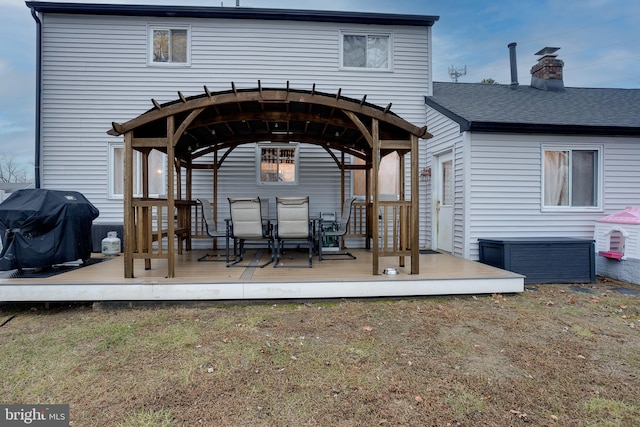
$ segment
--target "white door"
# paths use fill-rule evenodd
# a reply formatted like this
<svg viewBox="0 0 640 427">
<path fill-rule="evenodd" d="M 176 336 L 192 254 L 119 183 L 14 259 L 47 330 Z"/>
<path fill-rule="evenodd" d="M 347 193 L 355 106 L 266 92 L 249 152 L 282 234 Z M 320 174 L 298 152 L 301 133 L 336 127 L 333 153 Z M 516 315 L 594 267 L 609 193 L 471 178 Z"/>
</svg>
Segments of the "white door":
<svg viewBox="0 0 640 427">
<path fill-rule="evenodd" d="M 435 183 L 436 188 L 435 195 L 435 234 L 434 245 L 436 249 L 451 253 L 453 250 L 453 218 L 454 190 L 453 157 L 451 152 L 437 157 L 437 179 Z"/>
</svg>

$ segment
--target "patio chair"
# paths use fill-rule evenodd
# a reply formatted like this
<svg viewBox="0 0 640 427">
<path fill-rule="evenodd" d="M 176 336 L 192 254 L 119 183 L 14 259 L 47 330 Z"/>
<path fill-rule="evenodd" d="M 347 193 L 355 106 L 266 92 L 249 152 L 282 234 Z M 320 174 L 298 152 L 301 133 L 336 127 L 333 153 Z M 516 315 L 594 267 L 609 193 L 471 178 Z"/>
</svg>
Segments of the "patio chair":
<svg viewBox="0 0 640 427">
<path fill-rule="evenodd" d="M 209 237 L 217 239 L 225 237 L 225 258 L 222 258 L 223 255 L 219 254 L 207 254 L 199 258 L 198 261 L 225 261 L 229 256 L 228 252 L 230 247 L 226 244 L 227 230 L 221 231 L 217 229 L 212 206 L 209 200 L 204 198 L 199 198 L 195 200 L 201 205 L 202 217 L 206 232 Z"/>
<path fill-rule="evenodd" d="M 231 218 L 227 223 L 227 247 L 229 247 L 229 240 L 231 237 L 234 241 L 234 259 L 229 258 L 229 252 L 227 249 L 227 267 L 233 266 L 244 260 L 245 250 L 245 242 L 249 241 L 262 243 L 266 242 L 271 256 L 269 261 L 261 265 L 248 265 L 248 267 L 264 267 L 274 261 L 274 239 L 271 230 L 271 224 L 267 221 L 263 221 L 261 213 L 261 207 L 260 198 L 228 198 L 230 209 Z"/>
<path fill-rule="evenodd" d="M 309 216 L 309 196 L 302 197 L 277 197 L 276 202 L 277 222 L 275 226 L 275 238 L 277 242 L 276 259 L 274 267 L 282 267 L 281 258 L 285 241 L 293 241 L 298 243 L 298 247 L 305 246 L 308 248 L 308 265 L 304 267 L 312 268 L 312 261 L 314 245 L 314 239 L 313 226 Z M 287 265 L 287 267 L 303 267 L 300 265 Z"/>
<path fill-rule="evenodd" d="M 347 259 L 356 259 L 356 257 L 349 252 L 345 252 L 343 238 L 347 233 L 353 204 L 357 197 L 352 197 L 344 202 L 340 219 L 336 222 L 326 224 L 322 221 L 319 228 L 320 235 L 318 241 L 318 257 L 321 262 L 324 258 Z M 338 246 L 338 252 L 322 253 L 323 241 L 325 241 L 332 238 L 337 240 Z"/>
</svg>

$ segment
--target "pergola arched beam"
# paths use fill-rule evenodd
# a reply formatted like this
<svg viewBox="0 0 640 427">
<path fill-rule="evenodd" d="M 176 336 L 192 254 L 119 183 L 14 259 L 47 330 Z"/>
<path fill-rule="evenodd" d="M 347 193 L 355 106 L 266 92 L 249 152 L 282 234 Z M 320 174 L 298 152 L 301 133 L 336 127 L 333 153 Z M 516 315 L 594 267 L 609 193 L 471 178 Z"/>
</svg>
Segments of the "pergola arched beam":
<svg viewBox="0 0 640 427">
<path fill-rule="evenodd" d="M 246 112 L 239 114 L 218 115 L 212 119 L 201 118 L 192 122 L 189 128 L 196 128 L 222 124 L 230 121 L 234 122 L 249 121 L 259 121 L 282 122 L 291 121 L 310 122 L 327 125 L 333 125 L 358 130 L 358 128 L 352 120 L 347 120 L 337 116 L 320 116 L 316 114 L 278 111 L 257 111 L 255 112 Z"/>
<path fill-rule="evenodd" d="M 214 146 L 200 150 L 196 152 L 192 153 L 193 159 L 198 158 L 215 151 L 226 150 L 234 148 L 240 145 L 258 142 L 296 142 L 305 143 L 322 146 L 329 149 L 335 149 L 368 161 L 370 156 L 366 152 L 341 144 L 328 142 L 323 138 L 305 134 L 292 133 L 285 135 L 273 135 L 267 139 L 256 141 L 255 135 L 245 135 L 228 138 Z"/>
<path fill-rule="evenodd" d="M 190 125 L 198 116 L 205 108 L 199 108 L 191 111 L 185 120 L 183 120 L 179 127 L 175 130 L 173 138 L 174 142 L 179 140 L 180 136 L 187 130 Z M 184 100 L 184 97 L 179 93 L 182 99 Z"/>
<path fill-rule="evenodd" d="M 362 122 L 357 116 L 357 115 L 350 111 L 345 111 L 345 113 L 352 121 L 358 129 L 359 129 L 369 145 L 369 147 L 373 147 L 373 138 L 370 132 Z"/>
<path fill-rule="evenodd" d="M 404 120 L 386 109 L 340 96 L 333 96 L 325 93 L 261 88 L 250 90 L 236 90 L 229 92 L 224 92 L 204 94 L 169 103 L 159 104 L 153 109 L 123 124 L 113 123 L 112 129 L 108 132 L 112 135 L 121 135 L 129 131 L 159 120 L 186 112 L 215 105 L 220 106 L 227 104 L 241 105 L 246 102 L 271 103 L 280 103 L 295 102 L 305 104 L 315 104 L 363 115 L 383 121 L 418 137 L 426 136 L 426 127 L 420 128 Z"/>
<path fill-rule="evenodd" d="M 225 160 L 239 145 L 235 144 L 229 146 L 225 144 L 226 151 L 223 154 L 217 161 L 214 165 L 209 163 L 205 164 L 193 163 L 193 160 L 206 155 L 212 153 L 219 151 L 223 149 L 220 145 L 207 147 L 199 151 L 192 156 L 190 164 L 193 169 L 207 169 L 220 168 Z M 185 165 L 189 162 L 183 160 L 182 164 Z"/>
<path fill-rule="evenodd" d="M 216 165 L 212 165 L 209 163 L 192 163 L 191 166 L 194 169 L 212 169 L 215 167 L 220 168 L 226 158 L 230 155 L 233 150 L 243 144 L 237 140 L 229 143 L 204 148 L 196 153 L 193 153 L 192 160 L 220 150 L 227 149 L 219 159 Z M 335 162 L 337 167 L 341 168 L 347 168 L 347 165 L 344 165 L 331 149 L 337 147 L 333 147 L 325 142 L 313 141 L 309 140 L 301 141 L 299 137 L 295 142 L 301 142 L 321 146 Z M 364 169 L 371 160 L 368 154 L 357 151 L 342 147 L 339 149 L 348 155 L 352 155 L 365 161 L 365 165 L 358 166 L 357 169 Z M 256 141 L 247 140 L 243 143 L 252 143 Z M 187 161 L 183 161 L 181 164 L 186 165 Z"/>
</svg>

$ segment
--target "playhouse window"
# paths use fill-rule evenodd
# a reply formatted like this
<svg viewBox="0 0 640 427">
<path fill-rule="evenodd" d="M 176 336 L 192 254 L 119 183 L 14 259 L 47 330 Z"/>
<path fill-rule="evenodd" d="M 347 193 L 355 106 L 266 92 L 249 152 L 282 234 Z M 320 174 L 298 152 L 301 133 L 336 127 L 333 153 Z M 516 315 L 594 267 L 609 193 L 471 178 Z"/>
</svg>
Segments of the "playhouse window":
<svg viewBox="0 0 640 427">
<path fill-rule="evenodd" d="M 609 251 L 619 253 L 624 255 L 624 250 L 625 242 L 623 234 L 619 230 L 615 230 L 610 233 L 609 240 Z"/>
<path fill-rule="evenodd" d="M 387 33 L 379 34 L 355 33 L 343 33 L 341 38 L 342 44 L 342 50 L 341 67 L 346 68 L 369 69 L 384 70 L 391 70 L 391 35 Z"/>
<path fill-rule="evenodd" d="M 625 246 L 625 238 L 622 232 L 618 230 L 612 230 L 609 234 L 609 250 L 605 251 L 600 251 L 599 254 L 604 257 L 617 260 L 621 260 L 624 256 Z"/>
<path fill-rule="evenodd" d="M 189 48 L 189 27 L 176 28 L 158 27 L 153 26 L 149 28 L 149 64 L 163 64 L 188 65 L 190 61 Z"/>
<path fill-rule="evenodd" d="M 543 205 L 546 210 L 566 209 L 577 210 L 588 210 L 592 208 L 599 208 L 600 202 L 600 178 L 601 162 L 600 149 L 584 149 L 568 148 L 559 150 L 545 149 L 543 153 Z"/>
</svg>

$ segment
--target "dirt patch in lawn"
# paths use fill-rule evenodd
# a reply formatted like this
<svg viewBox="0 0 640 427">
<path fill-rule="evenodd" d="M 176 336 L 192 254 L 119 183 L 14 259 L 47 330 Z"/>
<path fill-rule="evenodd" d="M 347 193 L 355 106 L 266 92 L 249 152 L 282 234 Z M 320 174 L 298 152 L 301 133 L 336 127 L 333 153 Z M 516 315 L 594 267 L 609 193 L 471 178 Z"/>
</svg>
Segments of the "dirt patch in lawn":
<svg viewBox="0 0 640 427">
<path fill-rule="evenodd" d="M 401 426 L 617 426 L 636 425 L 640 419 L 640 296 L 613 290 L 621 287 L 637 292 L 638 286 L 603 280 L 594 285 L 538 285 L 516 295 L 487 295 L 393 299 L 255 303 L 121 308 L 61 305 L 45 309 L 41 306 L 2 306 L 0 314 L 0 389 L 3 403 L 62 403 L 70 405 L 72 426 Z"/>
</svg>

